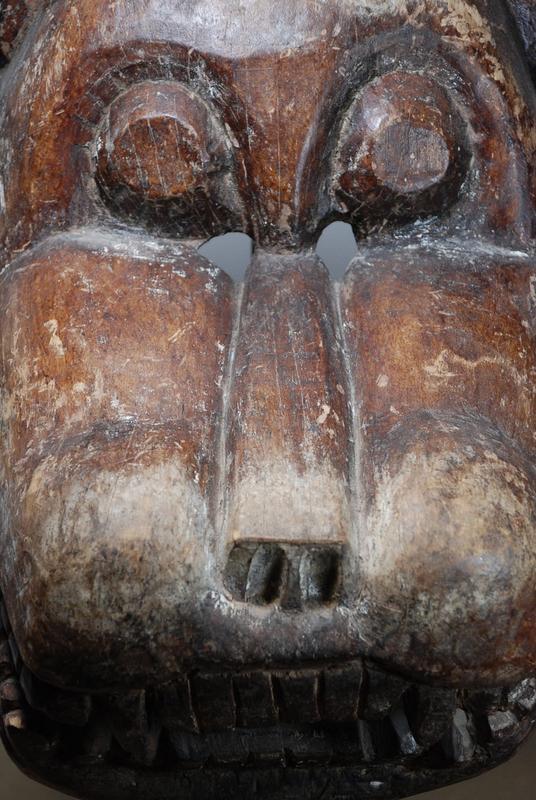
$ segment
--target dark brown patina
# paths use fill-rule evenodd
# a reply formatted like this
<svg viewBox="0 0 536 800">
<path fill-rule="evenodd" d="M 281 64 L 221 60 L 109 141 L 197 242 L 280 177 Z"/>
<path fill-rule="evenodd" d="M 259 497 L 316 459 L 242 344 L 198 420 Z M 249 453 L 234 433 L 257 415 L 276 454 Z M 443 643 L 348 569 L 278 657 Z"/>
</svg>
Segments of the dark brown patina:
<svg viewBox="0 0 536 800">
<path fill-rule="evenodd" d="M 531 731 L 536 717 L 536 263 L 534 255 L 534 13 L 528 0 L 440 0 L 299 0 L 280 4 L 263 0 L 3 0 L 0 4 L 0 389 L 2 508 L 0 536 L 0 701 L 2 738 L 14 760 L 37 779 L 94 800 L 209 798 L 400 798 L 473 775 L 508 758 Z M 244 281 L 240 284 L 198 252 L 204 242 L 233 230 L 251 235 L 255 249 Z M 335 220 L 351 224 L 359 249 L 341 282 L 334 282 L 314 249 L 323 230 Z"/>
</svg>

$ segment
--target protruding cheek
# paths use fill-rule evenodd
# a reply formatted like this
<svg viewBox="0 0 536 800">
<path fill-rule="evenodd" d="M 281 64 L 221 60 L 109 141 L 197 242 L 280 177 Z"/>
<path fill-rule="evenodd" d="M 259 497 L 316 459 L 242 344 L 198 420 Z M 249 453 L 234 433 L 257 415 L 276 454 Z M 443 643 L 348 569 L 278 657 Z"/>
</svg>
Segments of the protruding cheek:
<svg viewBox="0 0 536 800">
<path fill-rule="evenodd" d="M 108 679 L 113 662 L 124 677 L 131 666 L 137 678 L 145 680 L 161 654 L 184 654 L 176 642 L 198 604 L 193 586 L 205 588 L 204 574 L 211 566 L 209 507 L 214 504 L 221 392 L 232 325 L 232 282 L 192 249 L 168 245 L 158 248 L 140 236 L 104 235 L 96 231 L 61 235 L 29 251 L 7 274 L 1 289 L 3 359 L 0 372 L 4 393 L 0 416 L 4 433 L 0 443 L 4 498 L 0 523 L 0 576 L 4 601 L 26 665 L 54 683 Z"/>
<path fill-rule="evenodd" d="M 209 525 L 205 499 L 178 459 L 170 460 L 168 450 L 146 437 L 145 447 L 150 456 L 125 461 L 123 446 L 89 457 L 74 453 L 46 459 L 37 470 L 23 500 L 18 527 L 17 555 L 18 589 L 13 618 L 17 637 L 24 649 L 24 661 L 35 671 L 57 681 L 66 680 L 61 662 L 68 661 L 67 675 L 81 677 L 98 671 L 103 662 L 118 661 L 113 673 L 151 671 L 158 660 L 153 651 L 164 651 L 163 637 L 171 631 L 180 636 L 193 600 L 194 588 L 209 583 L 203 576 L 210 571 Z M 101 654 L 95 665 L 95 653 Z M 119 642 L 119 651 L 112 655 Z"/>
<path fill-rule="evenodd" d="M 524 466 L 485 447 L 454 446 L 432 453 L 418 446 L 407 452 L 394 468 L 387 467 L 378 480 L 377 489 L 361 551 L 363 591 L 372 604 L 378 622 L 388 618 L 388 630 L 381 646 L 390 654 L 413 664 L 416 670 L 448 679 L 478 672 L 491 681 L 496 671 L 533 667 L 536 659 L 536 641 L 527 635 L 526 623 L 536 603 L 536 548 L 535 499 Z"/>
</svg>

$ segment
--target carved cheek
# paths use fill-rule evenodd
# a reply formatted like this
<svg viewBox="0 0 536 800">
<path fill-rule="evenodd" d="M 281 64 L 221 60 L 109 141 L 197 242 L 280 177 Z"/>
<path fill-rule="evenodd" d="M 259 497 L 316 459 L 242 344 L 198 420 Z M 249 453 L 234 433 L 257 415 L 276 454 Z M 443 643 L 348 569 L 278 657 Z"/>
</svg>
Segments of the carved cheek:
<svg viewBox="0 0 536 800">
<path fill-rule="evenodd" d="M 87 668 L 98 672 L 100 660 L 94 653 L 108 653 L 120 628 L 126 659 L 134 653 L 141 672 L 147 664 L 139 634 L 153 617 L 175 627 L 177 605 L 192 595 L 192 581 L 200 585 L 211 560 L 198 558 L 208 550 L 209 523 L 207 509 L 214 468 L 220 393 L 230 330 L 231 280 L 188 247 L 161 248 L 132 233 L 127 240 L 93 231 L 93 236 L 61 235 L 26 254 L 2 286 L 2 345 L 11 358 L 4 362 L 4 379 L 12 400 L 2 405 L 4 478 L 11 498 L 6 504 L 1 569 L 2 584 L 26 663 L 37 671 Z"/>
<path fill-rule="evenodd" d="M 411 661 L 419 660 L 422 669 L 461 676 L 465 670 L 481 670 L 481 674 L 499 659 L 520 646 L 517 641 L 526 619 L 530 619 L 536 593 L 536 534 L 534 526 L 536 501 L 530 479 L 530 468 L 514 453 L 496 452 L 491 441 L 483 445 L 481 435 L 459 441 L 453 429 L 448 442 L 443 434 L 432 436 L 425 442 L 413 444 L 400 459 L 390 458 L 379 478 L 366 534 L 362 540 L 362 581 L 373 600 L 380 620 L 390 608 L 389 633 L 385 647 L 401 652 L 409 648 Z M 521 648 L 531 651 L 534 645 L 523 637 Z M 512 672 L 518 666 L 512 657 Z"/>
<path fill-rule="evenodd" d="M 534 266 L 521 261 L 513 266 L 489 259 L 485 271 L 469 265 L 466 258 L 445 260 L 442 254 L 424 249 L 368 256 L 366 264 L 353 263 L 343 293 L 352 362 L 356 364 L 356 383 L 361 396 L 363 503 L 359 537 L 361 598 L 367 613 L 363 618 L 369 640 L 377 641 L 381 656 L 396 660 L 402 669 L 412 669 L 440 680 L 507 682 L 533 666 L 536 649 L 531 622 L 536 595 L 536 501 L 532 459 L 535 359 L 531 318 L 527 311 Z"/>
</svg>

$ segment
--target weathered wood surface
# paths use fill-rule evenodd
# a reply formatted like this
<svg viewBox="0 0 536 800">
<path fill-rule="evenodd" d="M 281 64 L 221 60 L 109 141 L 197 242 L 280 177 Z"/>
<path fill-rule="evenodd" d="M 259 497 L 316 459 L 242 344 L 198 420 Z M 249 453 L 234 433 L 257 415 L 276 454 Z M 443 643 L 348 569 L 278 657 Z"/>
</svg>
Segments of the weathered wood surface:
<svg viewBox="0 0 536 800">
<path fill-rule="evenodd" d="M 15 760 L 39 778 L 91 799 L 250 797 L 399 798 L 475 774 L 508 757 L 531 730 L 536 712 L 536 442 L 536 327 L 534 5 L 530 0 L 407 0 L 302 0 L 292 3 L 245 0 L 0 0 L 0 472 L 1 478 L 0 587 L 4 600 L 0 654 L 1 733 Z M 251 235 L 255 253 L 241 286 L 197 252 L 206 239 L 235 230 Z M 314 249 L 322 230 L 336 219 L 351 224 L 359 249 L 342 282 L 333 283 Z"/>
</svg>

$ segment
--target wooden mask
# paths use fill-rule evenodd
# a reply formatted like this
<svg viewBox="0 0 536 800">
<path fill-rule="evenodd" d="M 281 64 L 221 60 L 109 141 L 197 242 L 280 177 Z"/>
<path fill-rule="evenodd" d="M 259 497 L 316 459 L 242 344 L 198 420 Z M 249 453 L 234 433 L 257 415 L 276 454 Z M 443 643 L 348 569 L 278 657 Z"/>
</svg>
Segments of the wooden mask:
<svg viewBox="0 0 536 800">
<path fill-rule="evenodd" d="M 30 775 L 85 799 L 103 800 L 400 798 L 473 775 L 511 756 L 536 718 L 536 261 L 534 257 L 535 95 L 531 75 L 535 21 L 530 1 L 520 0 L 510 9 L 497 0 L 2 0 L 0 95 L 0 587 L 4 603 L 0 653 L 1 734 L 11 755 Z M 240 284 L 198 252 L 202 243 L 233 230 L 250 235 L 255 247 L 245 279 Z M 332 280 L 315 250 L 319 235 L 334 220 L 351 224 L 359 248 L 341 283 Z"/>
</svg>

